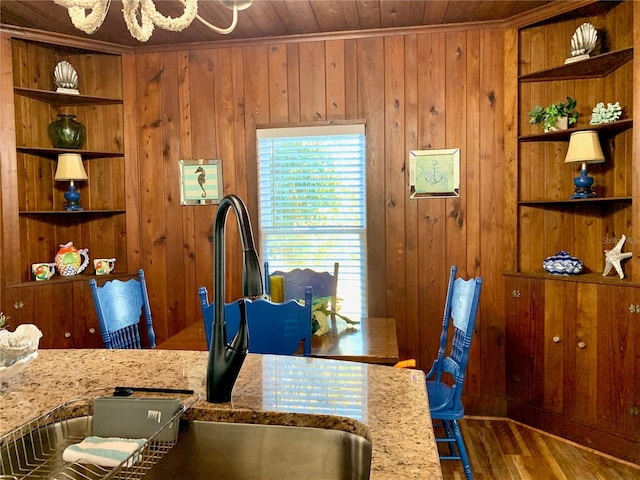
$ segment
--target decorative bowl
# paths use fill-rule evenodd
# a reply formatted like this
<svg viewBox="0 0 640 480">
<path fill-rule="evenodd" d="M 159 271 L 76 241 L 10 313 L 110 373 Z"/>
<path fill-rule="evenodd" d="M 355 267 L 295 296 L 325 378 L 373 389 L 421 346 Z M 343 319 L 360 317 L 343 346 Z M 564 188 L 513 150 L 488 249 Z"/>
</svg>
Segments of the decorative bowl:
<svg viewBox="0 0 640 480">
<path fill-rule="evenodd" d="M 9 378 L 13 377 L 19 373 L 38 356 L 38 351 L 39 340 L 42 336 L 42 332 L 34 325 L 30 324 L 18 325 L 14 333 L 7 330 L 0 330 L 0 390 Z"/>
<path fill-rule="evenodd" d="M 583 269 L 583 263 L 577 258 L 572 256 L 566 251 L 559 251 L 554 255 L 546 258 L 543 262 L 543 267 L 546 272 L 557 275 L 575 275 L 581 273 Z"/>
</svg>

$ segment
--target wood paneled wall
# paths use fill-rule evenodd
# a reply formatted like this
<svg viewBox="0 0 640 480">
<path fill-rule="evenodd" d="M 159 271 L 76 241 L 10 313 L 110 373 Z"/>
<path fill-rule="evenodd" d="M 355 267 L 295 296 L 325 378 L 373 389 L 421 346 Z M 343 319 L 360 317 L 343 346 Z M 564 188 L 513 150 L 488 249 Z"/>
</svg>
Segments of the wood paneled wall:
<svg viewBox="0 0 640 480">
<path fill-rule="evenodd" d="M 449 266 L 456 263 L 462 276 L 481 275 L 484 279 L 480 312 L 469 370 L 467 409 L 477 413 L 503 414 L 501 399 L 504 389 L 502 254 L 503 206 L 503 65 L 504 37 L 502 29 L 456 28 L 357 38 L 332 37 L 210 48 L 201 45 L 180 51 L 142 52 L 135 54 L 136 82 L 135 93 L 138 145 L 141 263 L 146 272 L 159 342 L 190 324 L 201 321 L 197 292 L 199 285 L 207 286 L 212 297 L 213 259 L 212 229 L 216 206 L 180 206 L 178 159 L 219 158 L 223 161 L 224 193 L 235 193 L 247 201 L 257 229 L 256 125 L 363 119 L 367 125 L 368 314 L 396 317 L 401 358 L 417 358 L 419 367 L 428 371 L 437 350 Z M 406 169 L 409 150 L 461 147 L 461 198 L 409 200 Z M 227 301 L 240 295 L 241 262 L 237 229 L 231 212 L 227 230 Z"/>
</svg>

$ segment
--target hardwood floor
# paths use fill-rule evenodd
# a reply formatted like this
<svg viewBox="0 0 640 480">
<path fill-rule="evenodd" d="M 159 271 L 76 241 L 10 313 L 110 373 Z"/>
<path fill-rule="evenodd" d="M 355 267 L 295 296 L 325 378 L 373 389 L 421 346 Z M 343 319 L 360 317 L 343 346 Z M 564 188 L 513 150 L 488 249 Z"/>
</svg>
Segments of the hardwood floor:
<svg viewBox="0 0 640 480">
<path fill-rule="evenodd" d="M 507 419 L 493 419 L 466 417 L 460 424 L 467 447 L 475 480 L 640 480 L 640 467 L 606 456 L 551 435 Z M 442 461 L 442 467 L 444 480 L 465 480 L 464 472 L 459 461 Z"/>
</svg>

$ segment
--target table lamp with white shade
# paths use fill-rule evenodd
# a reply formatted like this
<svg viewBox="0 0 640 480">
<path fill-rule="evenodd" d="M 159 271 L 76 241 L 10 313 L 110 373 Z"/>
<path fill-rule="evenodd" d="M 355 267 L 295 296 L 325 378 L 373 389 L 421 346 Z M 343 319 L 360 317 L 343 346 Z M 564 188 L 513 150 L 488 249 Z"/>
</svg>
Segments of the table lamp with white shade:
<svg viewBox="0 0 640 480">
<path fill-rule="evenodd" d="M 87 180 L 88 177 L 83 165 L 80 153 L 64 153 L 58 155 L 58 163 L 55 175 L 55 181 L 70 181 L 69 190 L 64 195 L 67 202 L 65 205 L 65 210 L 70 211 L 78 211 L 83 210 L 79 203 L 80 196 L 80 192 L 75 189 L 74 181 L 81 180 Z"/>
<path fill-rule="evenodd" d="M 574 178 L 575 192 L 570 198 L 577 199 L 591 198 L 596 196 L 595 192 L 591 189 L 594 181 L 593 177 L 589 176 L 587 170 L 587 164 L 604 163 L 605 159 L 600 143 L 597 132 L 593 130 L 587 130 L 585 131 L 578 131 L 571 134 L 567 154 L 565 159 L 565 163 L 572 163 L 576 162 L 581 163 L 580 175 Z"/>
</svg>

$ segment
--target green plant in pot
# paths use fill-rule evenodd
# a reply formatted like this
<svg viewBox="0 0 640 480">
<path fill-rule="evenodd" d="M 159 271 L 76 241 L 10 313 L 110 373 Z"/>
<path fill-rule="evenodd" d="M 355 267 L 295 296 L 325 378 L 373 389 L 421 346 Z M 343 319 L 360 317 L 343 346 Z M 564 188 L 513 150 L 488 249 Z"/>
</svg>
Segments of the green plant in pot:
<svg viewBox="0 0 640 480">
<path fill-rule="evenodd" d="M 564 118 L 568 119 L 566 128 L 576 123 L 578 117 L 578 113 L 575 109 L 577 101 L 568 96 L 566 102 L 561 102 L 553 103 L 544 108 L 537 104 L 528 114 L 530 117 L 530 124 L 542 124 L 545 132 L 553 131 L 561 129 L 557 124 Z"/>
</svg>

